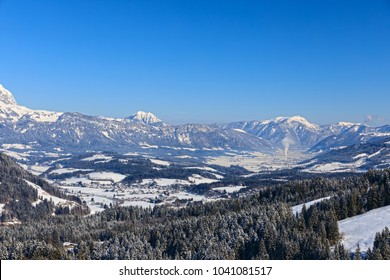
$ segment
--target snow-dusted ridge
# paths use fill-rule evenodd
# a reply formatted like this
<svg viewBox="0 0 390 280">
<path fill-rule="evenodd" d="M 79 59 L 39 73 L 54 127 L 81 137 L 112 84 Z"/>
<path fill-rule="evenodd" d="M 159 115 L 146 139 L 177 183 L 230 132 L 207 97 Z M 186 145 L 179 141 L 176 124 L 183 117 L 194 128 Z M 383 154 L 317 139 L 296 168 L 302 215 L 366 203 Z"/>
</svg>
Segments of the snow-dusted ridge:
<svg viewBox="0 0 390 280">
<path fill-rule="evenodd" d="M 42 110 L 32 110 L 23 106 L 18 105 L 14 97 L 11 92 L 6 89 L 0 83 L 0 119 L 6 120 L 14 123 L 20 120 L 24 119 L 33 121 L 38 122 L 56 122 L 62 113 L 57 112 L 53 112 Z"/>
<path fill-rule="evenodd" d="M 373 128 L 362 125 L 349 123 L 340 123 L 332 125 L 318 125 L 310 122 L 301 116 L 281 117 L 265 121 L 236 122 L 222 125 L 189 124 L 176 126 L 164 123 L 152 113 L 140 111 L 126 118 L 113 118 L 88 116 L 78 113 L 64 113 L 39 110 L 34 110 L 18 105 L 10 91 L 0 85 L 0 116 L 2 143 L 18 143 L 26 146 L 29 142 L 37 142 L 42 148 L 47 150 L 60 147 L 64 151 L 70 152 L 91 151 L 136 152 L 141 149 L 158 151 L 162 147 L 172 147 L 176 149 L 192 151 L 242 151 L 259 152 L 274 155 L 282 151 L 286 159 L 291 156 L 294 151 L 325 151 L 335 147 L 354 145 L 365 142 L 377 137 L 390 137 L 390 126 L 386 127 Z"/>
</svg>

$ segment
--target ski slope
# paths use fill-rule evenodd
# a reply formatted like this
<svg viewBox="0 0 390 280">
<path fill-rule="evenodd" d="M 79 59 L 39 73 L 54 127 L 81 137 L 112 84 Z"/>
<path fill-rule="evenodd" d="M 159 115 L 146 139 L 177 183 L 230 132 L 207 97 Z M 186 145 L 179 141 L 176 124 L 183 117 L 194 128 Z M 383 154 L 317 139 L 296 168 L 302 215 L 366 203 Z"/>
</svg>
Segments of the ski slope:
<svg viewBox="0 0 390 280">
<path fill-rule="evenodd" d="M 339 230 L 343 237 L 342 242 L 344 244 L 345 248 L 352 251 L 356 250 L 358 244 L 360 245 L 360 249 L 363 253 L 370 247 L 372 248 L 376 233 L 382 231 L 386 226 L 390 228 L 390 206 L 386 206 L 381 208 L 375 209 L 363 214 L 353 217 L 342 220 L 338 222 Z"/>
</svg>

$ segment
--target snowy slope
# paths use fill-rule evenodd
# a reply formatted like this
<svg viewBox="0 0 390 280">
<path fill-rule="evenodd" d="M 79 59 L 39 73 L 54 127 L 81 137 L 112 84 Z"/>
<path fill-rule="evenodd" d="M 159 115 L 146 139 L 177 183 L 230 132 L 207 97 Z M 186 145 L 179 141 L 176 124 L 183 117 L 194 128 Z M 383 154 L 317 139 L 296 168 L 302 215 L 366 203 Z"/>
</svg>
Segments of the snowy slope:
<svg viewBox="0 0 390 280">
<path fill-rule="evenodd" d="M 91 151 L 109 151 L 122 153 L 148 151 L 156 156 L 163 147 L 170 147 L 175 150 L 196 151 L 190 156 L 196 156 L 203 151 L 243 151 L 258 152 L 274 155 L 283 152 L 286 160 L 296 151 L 328 151 L 335 148 L 371 141 L 379 138 L 390 137 L 390 126 L 377 127 L 368 127 L 361 124 L 345 123 L 339 123 L 332 125 L 318 125 L 310 122 L 301 116 L 285 117 L 278 117 L 274 119 L 263 121 L 235 122 L 222 125 L 190 124 L 175 126 L 164 123 L 152 113 L 140 111 L 127 118 L 113 118 L 89 116 L 78 113 L 62 113 L 39 110 L 34 110 L 18 105 L 10 91 L 0 85 L 0 145 L 17 143 L 19 146 L 4 148 L 13 152 L 19 147 L 27 147 L 33 142 L 35 146 L 30 146 L 30 150 L 41 149 L 51 153 L 55 148 L 68 153 Z M 316 169 L 321 172 L 332 166 L 320 167 Z M 177 156 L 186 156 L 186 154 L 181 154 Z"/>
<path fill-rule="evenodd" d="M 52 200 L 53 201 L 55 205 L 69 206 L 73 206 L 77 203 L 70 201 L 51 195 L 45 191 L 39 186 L 29 181 L 25 180 L 24 180 L 26 183 L 38 191 L 38 197 L 42 197 L 42 199 Z M 33 203 L 34 206 L 41 202 L 39 199 L 37 201 Z"/>
<path fill-rule="evenodd" d="M 358 243 L 360 246 L 360 250 L 364 252 L 370 247 L 372 248 L 376 232 L 380 232 L 386 227 L 390 227 L 390 206 L 386 206 L 381 208 L 375 209 L 361 215 L 346 219 L 338 222 L 339 230 L 343 237 L 342 241 L 347 250 L 355 251 Z"/>
<path fill-rule="evenodd" d="M 380 139 L 373 139 L 369 141 L 354 145 L 344 147 L 334 148 L 329 151 L 324 152 L 307 161 L 301 163 L 305 167 L 304 171 L 313 173 L 334 172 L 359 172 L 366 171 L 370 169 L 381 169 L 390 167 L 390 150 L 389 137 L 385 137 Z"/>
<path fill-rule="evenodd" d="M 262 121 L 236 122 L 227 125 L 224 127 L 239 129 L 253 135 L 260 137 L 265 140 L 269 141 L 277 147 L 286 151 L 286 154 L 289 149 L 308 149 L 325 137 L 331 134 L 330 132 L 324 130 L 321 126 L 312 123 L 300 116 L 295 116 L 291 117 L 278 117 L 274 119 Z"/>
<path fill-rule="evenodd" d="M 304 205 L 306 205 L 306 208 L 308 208 L 313 205 L 324 200 L 330 199 L 330 196 L 329 196 L 327 197 L 326 197 L 314 200 L 301 204 L 297 205 L 292 207 L 292 211 L 294 214 L 295 215 L 301 213 L 302 210 Z"/>
<path fill-rule="evenodd" d="M 255 136 L 230 129 L 225 129 L 215 125 L 190 125 L 174 126 L 162 123 L 154 114 L 140 111 L 127 118 L 112 118 L 88 116 L 77 113 L 62 113 L 34 110 L 18 105 L 10 92 L 1 86 L 0 91 L 0 133 L 0 143 L 17 143 L 21 145 L 26 145 L 30 142 L 36 142 L 45 150 L 60 148 L 67 152 L 96 151 L 134 152 L 141 149 L 150 149 L 165 146 L 178 148 L 201 149 L 205 148 L 214 149 L 261 150 L 271 151 L 275 148 L 266 141 Z"/>
</svg>

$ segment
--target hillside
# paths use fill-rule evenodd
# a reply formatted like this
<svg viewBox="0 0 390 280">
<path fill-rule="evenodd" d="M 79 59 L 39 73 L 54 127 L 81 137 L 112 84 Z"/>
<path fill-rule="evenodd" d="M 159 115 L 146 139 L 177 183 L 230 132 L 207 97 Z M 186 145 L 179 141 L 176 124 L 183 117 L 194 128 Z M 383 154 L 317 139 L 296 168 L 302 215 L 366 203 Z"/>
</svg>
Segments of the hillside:
<svg viewBox="0 0 390 280">
<path fill-rule="evenodd" d="M 124 207 L 112 207 L 100 213 L 86 217 L 65 216 L 51 216 L 10 228 L 0 227 L 1 259 L 199 259 L 327 259 L 349 259 L 357 257 L 358 253 L 348 251 L 342 244 L 343 240 L 338 227 L 338 221 L 360 215 L 369 211 L 390 205 L 390 170 L 368 172 L 360 177 L 333 179 L 319 178 L 295 181 L 264 188 L 248 196 L 206 203 L 195 202 L 179 209 L 160 205 L 154 208 Z M 292 206 L 316 200 L 320 201 L 307 208 L 304 205 L 299 213 L 293 213 Z M 390 256 L 376 248 L 373 243 L 376 257 L 387 260 Z"/>
<path fill-rule="evenodd" d="M 0 154 L 0 189 L 1 219 L 2 223 L 17 223 L 40 219 L 54 214 L 71 213 L 87 213 L 88 209 L 82 206 L 82 201 L 76 197 L 66 195 L 61 191 L 38 177 L 26 171 L 14 161 L 3 154 Z"/>
</svg>

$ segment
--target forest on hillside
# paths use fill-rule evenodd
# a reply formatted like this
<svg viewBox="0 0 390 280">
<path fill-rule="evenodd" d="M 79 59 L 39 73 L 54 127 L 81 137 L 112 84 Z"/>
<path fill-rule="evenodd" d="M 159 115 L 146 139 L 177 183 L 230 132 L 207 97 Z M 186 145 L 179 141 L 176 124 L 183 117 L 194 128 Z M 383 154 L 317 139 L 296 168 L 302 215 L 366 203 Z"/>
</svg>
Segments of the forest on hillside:
<svg viewBox="0 0 390 280">
<path fill-rule="evenodd" d="M 373 247 L 364 255 L 358 250 L 354 252 L 347 252 L 341 243 L 337 221 L 367 212 L 372 209 L 390 205 L 390 169 L 381 171 L 370 171 L 362 176 L 339 179 L 335 178 L 318 178 L 307 180 L 293 181 L 276 186 L 268 186 L 249 196 L 209 203 L 198 202 L 183 208 L 160 206 L 153 208 L 123 207 L 114 207 L 97 214 L 86 216 L 70 214 L 27 220 L 20 225 L 0 228 L 0 259 L 105 259 L 109 260 L 124 259 L 193 259 L 197 260 L 206 259 L 315 259 L 390 259 L 390 242 L 388 228 L 377 234 Z M 299 214 L 294 215 L 290 206 L 326 196 L 332 197 L 308 208 L 304 207 Z"/>
</svg>

